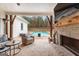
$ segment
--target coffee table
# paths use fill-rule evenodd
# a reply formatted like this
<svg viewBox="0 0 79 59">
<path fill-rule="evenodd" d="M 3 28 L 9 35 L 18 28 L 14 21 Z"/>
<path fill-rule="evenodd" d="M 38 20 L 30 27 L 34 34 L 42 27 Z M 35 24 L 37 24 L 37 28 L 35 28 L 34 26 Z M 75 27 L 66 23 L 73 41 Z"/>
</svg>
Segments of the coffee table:
<svg viewBox="0 0 79 59">
<path fill-rule="evenodd" d="M 12 40 L 14 41 L 10 41 L 5 45 L 8 47 L 10 47 L 10 56 L 13 55 L 14 55 L 18 54 L 21 50 L 20 46 L 19 46 L 21 42 L 18 40 Z M 18 52 L 16 52 L 16 49 L 18 49 Z M 12 49 L 14 51 L 12 55 Z M 17 47 L 16 48 L 16 46 L 17 46 Z"/>
</svg>

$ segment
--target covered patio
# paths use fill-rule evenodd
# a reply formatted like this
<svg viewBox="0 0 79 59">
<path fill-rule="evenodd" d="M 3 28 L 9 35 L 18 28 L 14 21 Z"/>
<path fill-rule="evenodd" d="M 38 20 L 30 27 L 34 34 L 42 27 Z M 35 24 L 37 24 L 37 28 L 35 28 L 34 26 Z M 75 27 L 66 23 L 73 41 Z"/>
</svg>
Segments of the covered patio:
<svg viewBox="0 0 79 59">
<path fill-rule="evenodd" d="M 53 30 L 55 27 L 54 28 L 55 20 L 54 9 L 57 4 L 51 3 L 44 3 L 46 4 L 42 3 L 38 3 L 40 4 L 34 3 L 36 4 L 32 3 L 27 4 L 29 3 L 11 3 L 13 4 L 9 3 L 3 3 L 1 4 L 0 5 L 2 20 L 3 18 L 6 22 L 6 26 L 5 27 L 6 29 L 4 34 L 8 34 L 7 35 L 9 39 L 9 40 L 13 40 L 13 39 L 17 40 L 21 40 L 21 38 L 13 38 L 13 24 L 17 15 L 22 16 L 22 15 L 26 16 L 30 16 L 34 15 L 37 16 L 42 15 L 43 16 L 47 16 L 49 23 L 50 27 L 50 31 L 48 32 L 50 32 L 50 36 L 48 40 L 48 37 L 42 37 L 40 38 L 36 37 L 34 38 L 35 40 L 33 44 L 27 46 L 21 47 L 21 52 L 14 56 L 71 56 L 75 55 L 63 47 L 58 44 L 54 44 L 56 43 L 55 40 L 54 38 L 53 40 Z M 10 31 L 9 33 L 8 29 L 9 27 Z M 9 22 L 11 23 L 8 23 Z M 49 42 L 50 41 L 52 42 Z"/>
<path fill-rule="evenodd" d="M 10 37 L 10 41 L 13 37 L 13 24 L 15 20 L 16 16 L 23 16 L 21 15 L 28 16 L 47 16 L 50 27 L 50 32 L 49 30 L 50 34 L 50 38 L 52 38 L 52 31 L 54 27 L 53 25 L 55 21 L 54 18 L 54 10 L 53 10 L 56 5 L 56 4 L 51 3 L 47 3 L 43 4 L 43 3 L 38 4 L 36 3 L 37 4 L 31 3 L 27 4 L 29 3 L 23 3 L 25 4 L 21 3 L 15 3 L 13 4 L 9 3 L 11 4 L 8 3 L 4 4 L 6 3 L 2 3 L 1 5 L 0 3 L 0 8 L 3 13 L 3 15 L 1 14 L 3 19 L 5 20 L 6 24 L 5 28 L 6 27 L 5 35 L 6 33 L 9 39 Z M 40 8 L 38 8 L 39 5 Z M 10 31 L 11 32 L 8 31 L 9 29 Z M 29 6 L 29 7 L 28 8 L 28 6 Z M 13 7 L 13 8 L 12 9 L 12 7 Z"/>
</svg>

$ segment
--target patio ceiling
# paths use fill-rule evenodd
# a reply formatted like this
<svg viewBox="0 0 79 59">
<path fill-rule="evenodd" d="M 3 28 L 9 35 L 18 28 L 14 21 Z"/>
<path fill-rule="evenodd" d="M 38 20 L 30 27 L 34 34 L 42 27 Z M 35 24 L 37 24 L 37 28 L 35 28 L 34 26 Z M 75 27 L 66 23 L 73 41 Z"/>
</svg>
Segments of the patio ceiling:
<svg viewBox="0 0 79 59">
<path fill-rule="evenodd" d="M 4 11 L 5 12 L 7 13 L 5 14 L 15 14 L 22 15 L 20 14 L 25 15 L 53 15 L 53 11 L 55 6 L 56 6 L 56 3 L 20 3 L 20 5 L 17 5 L 17 3 L 0 3 L 0 9 Z"/>
<path fill-rule="evenodd" d="M 69 16 L 69 14 L 72 14 L 74 12 L 77 11 L 77 9 L 79 9 L 79 3 L 59 3 L 55 6 L 54 11 L 55 14 L 54 15 L 55 15 L 55 20 L 57 20 L 57 19 L 62 17 L 62 15 L 64 16 L 62 13 L 64 12 L 64 14 L 66 13 L 66 15 L 65 16 L 67 16 L 68 15 Z M 69 8 L 71 8 L 70 13 L 69 14 L 67 14 L 69 10 Z M 74 9 L 72 9 L 72 6 Z M 75 10 L 74 9 L 75 9 Z M 65 11 L 66 10 L 66 11 Z M 74 11 L 73 10 L 74 10 Z M 65 11 L 65 12 L 64 11 Z"/>
</svg>

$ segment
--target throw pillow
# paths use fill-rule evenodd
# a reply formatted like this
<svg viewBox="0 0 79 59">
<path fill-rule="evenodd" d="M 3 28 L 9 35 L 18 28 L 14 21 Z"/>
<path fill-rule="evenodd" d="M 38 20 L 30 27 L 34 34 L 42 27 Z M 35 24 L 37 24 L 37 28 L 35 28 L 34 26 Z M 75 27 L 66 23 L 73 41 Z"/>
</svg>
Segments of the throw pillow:
<svg viewBox="0 0 79 59">
<path fill-rule="evenodd" d="M 7 35 L 4 34 L 2 37 L 2 42 L 4 42 L 8 40 Z"/>
<path fill-rule="evenodd" d="M 4 38 L 0 37 L 0 43 L 4 40 L 2 39 Z"/>
<path fill-rule="evenodd" d="M 3 49 L 4 49 L 4 45 L 2 44 L 0 44 L 0 50 Z"/>
</svg>

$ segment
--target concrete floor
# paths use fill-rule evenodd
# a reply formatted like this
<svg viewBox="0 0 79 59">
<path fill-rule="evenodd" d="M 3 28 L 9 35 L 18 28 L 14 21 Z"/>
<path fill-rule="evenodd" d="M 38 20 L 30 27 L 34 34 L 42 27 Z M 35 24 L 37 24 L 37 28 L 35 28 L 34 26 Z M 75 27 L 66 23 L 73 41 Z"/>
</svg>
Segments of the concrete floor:
<svg viewBox="0 0 79 59">
<path fill-rule="evenodd" d="M 35 37 L 35 40 L 33 44 L 26 46 L 20 48 L 23 50 L 19 51 L 21 52 L 14 56 L 74 56 L 74 54 L 69 51 L 65 48 L 61 46 L 57 45 L 53 43 L 50 43 L 49 45 L 48 37 L 42 37 L 38 38 L 40 37 Z M 4 52 L 3 54 L 0 54 L 0 56 L 5 56 Z M 16 40 L 19 39 L 17 40 L 21 40 L 20 36 L 19 38 L 16 38 Z M 17 49 L 16 51 L 18 51 Z"/>
<path fill-rule="evenodd" d="M 46 37 L 42 37 L 40 38 L 36 37 L 34 43 L 30 45 L 22 47 L 21 49 L 22 49 L 20 53 L 15 56 L 74 56 L 74 54 L 69 51 L 65 48 L 61 46 L 51 43 L 49 45 L 48 38 Z"/>
</svg>

